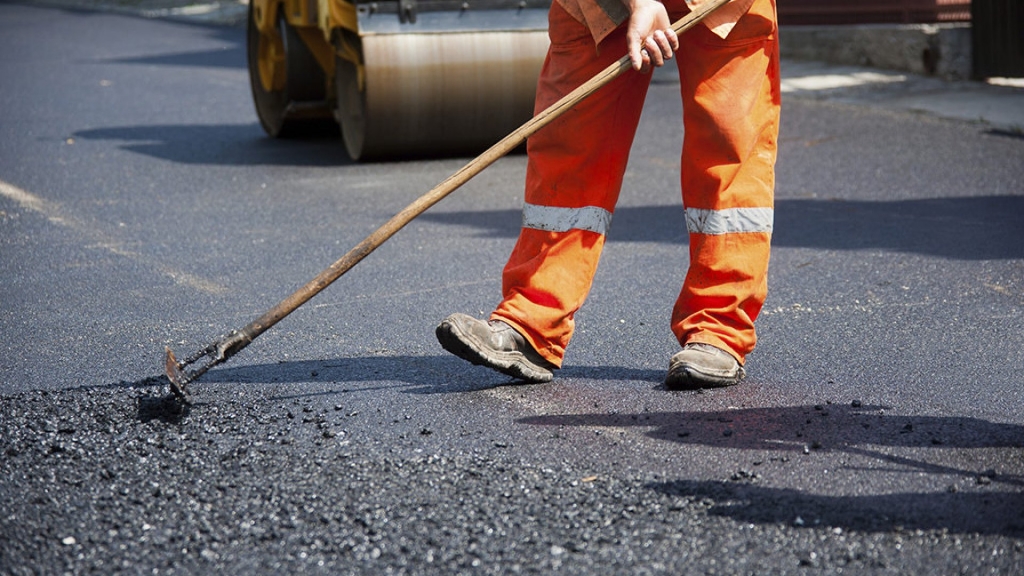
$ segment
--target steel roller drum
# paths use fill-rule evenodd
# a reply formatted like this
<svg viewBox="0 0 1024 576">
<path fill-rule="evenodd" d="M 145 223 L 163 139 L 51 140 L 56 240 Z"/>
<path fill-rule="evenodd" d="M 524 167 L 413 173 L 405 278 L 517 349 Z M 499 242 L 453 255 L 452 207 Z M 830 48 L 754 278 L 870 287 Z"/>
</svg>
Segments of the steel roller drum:
<svg viewBox="0 0 1024 576">
<path fill-rule="evenodd" d="M 340 119 L 346 146 L 354 159 L 411 154 L 443 154 L 480 152 L 520 126 L 532 116 L 537 79 L 547 50 L 546 11 L 529 11 L 530 22 L 523 22 L 522 12 L 508 11 L 517 17 L 497 20 L 508 30 L 469 21 L 451 14 L 421 14 L 417 24 L 398 25 L 393 17 L 375 29 L 373 22 L 359 21 L 364 67 L 364 89 L 360 94 L 353 67 L 346 67 L 337 74 Z"/>
</svg>

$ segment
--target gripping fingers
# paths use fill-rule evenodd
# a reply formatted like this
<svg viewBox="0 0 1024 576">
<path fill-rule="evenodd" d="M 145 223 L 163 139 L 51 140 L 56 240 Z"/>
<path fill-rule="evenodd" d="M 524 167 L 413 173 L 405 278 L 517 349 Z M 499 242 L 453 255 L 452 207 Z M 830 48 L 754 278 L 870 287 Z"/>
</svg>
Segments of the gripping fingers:
<svg viewBox="0 0 1024 576">
<path fill-rule="evenodd" d="M 644 63 L 646 65 L 652 65 L 656 67 L 663 65 L 665 59 L 660 47 L 653 36 L 647 38 L 644 43 L 644 51 L 647 56 Z"/>
<path fill-rule="evenodd" d="M 642 61 L 642 68 L 645 69 L 651 66 L 659 67 L 664 65 L 666 61 L 672 58 L 676 49 L 678 48 L 678 38 L 674 32 L 670 29 L 667 31 L 657 30 L 643 42 L 643 47 L 640 53 Z"/>
<path fill-rule="evenodd" d="M 656 30 L 645 42 L 645 47 L 653 58 L 653 62 L 656 66 L 660 66 L 673 57 L 675 50 L 678 49 L 678 37 L 672 29 L 666 30 Z"/>
</svg>

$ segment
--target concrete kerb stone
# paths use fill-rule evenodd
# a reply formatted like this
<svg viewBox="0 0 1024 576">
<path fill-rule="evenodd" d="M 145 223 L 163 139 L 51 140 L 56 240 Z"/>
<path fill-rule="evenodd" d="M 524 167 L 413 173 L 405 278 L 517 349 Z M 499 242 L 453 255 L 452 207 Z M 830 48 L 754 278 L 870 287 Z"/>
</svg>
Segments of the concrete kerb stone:
<svg viewBox="0 0 1024 576">
<path fill-rule="evenodd" d="M 782 59 L 782 96 L 847 103 L 881 109 L 912 111 L 938 117 L 975 123 L 1003 133 L 1024 136 L 1024 84 L 994 85 L 986 82 L 944 80 L 937 77 L 859 66 L 847 66 L 815 61 Z"/>
<path fill-rule="evenodd" d="M 948 24 L 827 26 L 791 26 L 780 29 L 780 48 L 783 58 L 820 61 L 841 65 L 851 65 L 901 71 L 953 80 L 963 80 L 972 78 L 972 48 L 971 27 L 969 23 Z"/>
<path fill-rule="evenodd" d="M 780 30 L 780 50 L 783 60 L 783 92 L 795 96 L 834 100 L 891 109 L 910 110 L 944 118 L 974 122 L 1008 134 L 1024 135 L 1024 79 L 991 79 L 987 82 L 973 81 L 972 29 L 969 23 L 943 24 L 822 26 L 783 26 Z"/>
</svg>

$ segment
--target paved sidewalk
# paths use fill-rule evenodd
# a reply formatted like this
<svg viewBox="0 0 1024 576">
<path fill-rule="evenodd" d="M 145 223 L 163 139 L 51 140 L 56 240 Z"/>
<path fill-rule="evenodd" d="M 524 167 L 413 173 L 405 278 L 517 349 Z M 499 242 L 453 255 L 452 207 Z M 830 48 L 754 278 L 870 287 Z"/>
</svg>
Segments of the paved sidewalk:
<svg viewBox="0 0 1024 576">
<path fill-rule="evenodd" d="M 830 64 L 826 62 L 783 59 L 783 93 L 791 97 L 812 98 L 894 109 L 915 111 L 943 118 L 982 123 L 997 131 L 1024 136 L 1024 79 L 997 79 L 989 82 L 948 80 L 908 73 L 873 68 Z M 200 23 L 239 26 L 244 25 L 249 0 L 27 0 L 31 4 L 108 11 L 145 17 L 174 19 Z M 667 67 L 656 73 L 656 81 L 674 82 L 673 71 Z"/>
<path fill-rule="evenodd" d="M 906 73 L 859 67 L 833 65 L 822 62 L 784 60 L 782 67 L 782 88 L 784 95 L 825 99 L 884 108 L 910 110 L 945 118 L 987 124 L 994 130 L 1024 136 L 1024 82 L 1018 80 L 996 80 L 1006 85 L 989 82 L 969 81 L 952 81 Z"/>
</svg>

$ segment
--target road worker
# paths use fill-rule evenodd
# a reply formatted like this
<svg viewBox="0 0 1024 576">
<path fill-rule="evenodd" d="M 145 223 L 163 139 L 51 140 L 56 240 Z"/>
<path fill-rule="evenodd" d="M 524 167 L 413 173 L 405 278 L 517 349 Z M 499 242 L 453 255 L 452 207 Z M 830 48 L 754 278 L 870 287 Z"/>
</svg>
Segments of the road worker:
<svg viewBox="0 0 1024 576">
<path fill-rule="evenodd" d="M 756 344 L 754 323 L 765 300 L 773 213 L 774 177 L 780 109 L 780 80 L 775 0 L 734 0 L 709 15 L 700 25 L 677 37 L 670 24 L 706 0 L 554 0 L 549 13 L 550 46 L 538 83 L 535 111 L 543 110 L 628 52 L 634 67 L 529 139 L 524 212 L 520 236 L 503 271 L 502 300 L 486 322 L 457 312 L 438 325 L 436 334 L 444 349 L 474 364 L 486 366 L 527 382 L 548 382 L 561 365 L 574 328 L 574 317 L 589 291 L 621 187 L 626 164 L 651 78 L 649 71 L 677 54 L 684 133 L 681 161 L 681 184 L 690 255 L 689 269 L 671 315 L 671 329 L 683 348 L 671 357 L 665 385 L 672 390 L 734 385 L 744 377 L 744 361 Z"/>
</svg>

